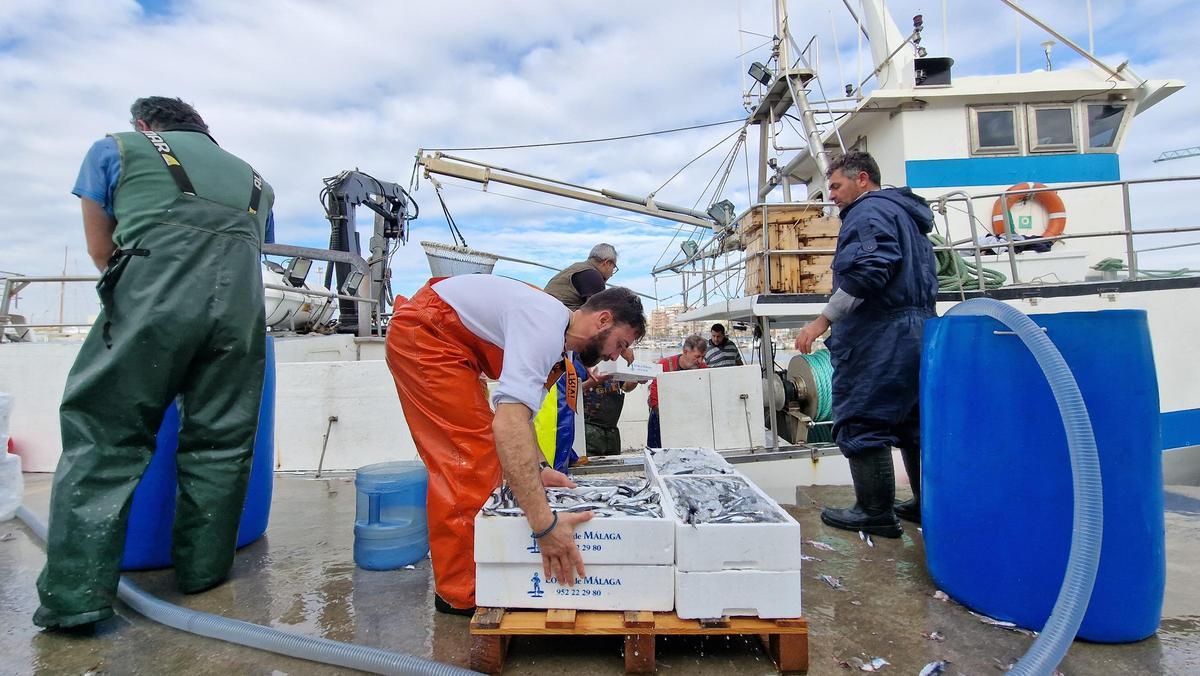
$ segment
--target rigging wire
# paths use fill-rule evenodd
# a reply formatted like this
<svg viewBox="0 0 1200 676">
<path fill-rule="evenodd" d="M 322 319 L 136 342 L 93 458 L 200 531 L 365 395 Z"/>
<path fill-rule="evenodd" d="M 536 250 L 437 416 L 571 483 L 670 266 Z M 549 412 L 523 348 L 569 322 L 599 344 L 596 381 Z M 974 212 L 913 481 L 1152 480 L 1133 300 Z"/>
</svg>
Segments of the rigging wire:
<svg viewBox="0 0 1200 676">
<path fill-rule="evenodd" d="M 440 183 L 433 182 L 436 194 L 444 214 L 452 236 L 456 244 L 466 248 L 467 244 L 463 236 L 457 226 L 442 195 Z"/>
<path fill-rule="evenodd" d="M 727 177 L 732 170 L 732 161 L 734 160 L 742 142 L 744 141 L 745 135 L 743 129 L 743 133 L 727 153 L 697 199 L 694 203 L 692 209 L 696 209 L 704 199 L 709 190 L 717 180 L 718 176 L 722 176 L 721 181 L 717 183 L 717 188 L 714 192 L 709 204 L 715 203 L 719 195 Z"/>
<path fill-rule="evenodd" d="M 747 125 L 744 123 L 742 127 L 729 134 L 712 146 L 688 162 L 669 178 L 658 188 L 650 193 L 649 197 L 651 198 L 664 188 L 690 166 L 697 161 L 720 146 L 731 138 L 745 129 Z"/>
<path fill-rule="evenodd" d="M 746 123 L 744 118 L 735 119 L 675 128 L 632 134 L 608 137 L 565 141 L 495 146 L 463 147 L 423 148 L 423 150 L 448 152 L 502 150 L 573 145 L 606 142 L 666 134 L 738 123 Z"/>
<path fill-rule="evenodd" d="M 739 59 L 769 44 L 773 44 L 774 38 L 768 38 L 766 41 L 759 44 L 752 48 L 741 53 L 734 57 L 735 59 Z"/>
</svg>

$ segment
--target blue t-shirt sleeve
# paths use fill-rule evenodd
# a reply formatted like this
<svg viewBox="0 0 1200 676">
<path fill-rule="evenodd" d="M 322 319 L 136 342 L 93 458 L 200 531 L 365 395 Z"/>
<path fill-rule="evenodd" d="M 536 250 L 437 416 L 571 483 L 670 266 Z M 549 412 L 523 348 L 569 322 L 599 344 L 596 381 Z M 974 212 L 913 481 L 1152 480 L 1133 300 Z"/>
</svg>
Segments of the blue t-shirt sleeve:
<svg viewBox="0 0 1200 676">
<path fill-rule="evenodd" d="M 99 204 L 110 217 L 114 217 L 113 204 L 113 195 L 120 176 L 121 167 L 119 151 L 115 139 L 106 136 L 92 145 L 84 159 L 72 192 L 77 197 L 89 199 Z"/>
<path fill-rule="evenodd" d="M 264 243 L 275 243 L 274 234 L 274 225 L 273 210 L 268 213 L 267 221 L 265 226 Z"/>
</svg>

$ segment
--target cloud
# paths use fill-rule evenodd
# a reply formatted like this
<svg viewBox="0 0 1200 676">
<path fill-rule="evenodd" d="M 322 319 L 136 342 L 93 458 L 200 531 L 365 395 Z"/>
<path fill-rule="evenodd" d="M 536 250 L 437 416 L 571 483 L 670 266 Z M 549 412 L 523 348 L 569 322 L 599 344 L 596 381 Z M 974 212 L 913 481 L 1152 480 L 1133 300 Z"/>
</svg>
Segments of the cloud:
<svg viewBox="0 0 1200 676">
<path fill-rule="evenodd" d="M 741 117 L 744 62 L 764 59 L 769 47 L 738 57 L 763 39 L 737 30 L 771 33 L 770 1 L 687 0 L 587 3 L 539 1 L 432 3 L 186 0 L 143 7 L 132 0 L 0 3 L 0 145 L 7 150 L 0 171 L 0 222 L 5 223 L 0 269 L 33 274 L 57 274 L 67 247 L 69 272 L 89 273 L 76 201 L 69 193 L 86 147 L 106 132 L 128 129 L 128 104 L 140 95 L 179 95 L 197 106 L 222 144 L 258 168 L 275 189 L 279 240 L 316 247 L 328 242 L 328 230 L 317 197 L 322 178 L 353 167 L 407 185 L 417 148 L 503 145 L 613 136 Z M 623 253 L 617 281 L 647 293 L 656 285 L 647 273 L 664 254 L 671 258 L 690 228 L 674 239 L 672 223 L 645 225 L 621 219 L 654 220 L 508 188 L 488 189 L 523 199 L 508 199 L 457 187 L 448 179 L 444 197 L 472 247 L 560 266 L 581 258 L 596 241 L 612 241 Z M 713 192 L 705 190 L 733 141 L 729 140 L 662 188 L 674 172 L 736 128 L 714 128 L 600 144 L 459 154 L 565 181 L 626 192 L 702 209 Z M 1094 1 L 1097 44 L 1104 53 L 1127 52 L 1142 76 L 1187 77 L 1199 65 L 1186 47 L 1200 16 L 1189 3 L 1157 0 L 1128 7 L 1114 0 Z M 999 3 L 951 4 L 948 27 L 957 74 L 1007 72 L 1012 68 L 1011 13 Z M 1171 167 L 1149 164 L 1160 149 L 1197 145 L 1194 97 L 1187 88 L 1138 120 L 1129 137 L 1122 170 L 1129 176 L 1154 169 L 1183 172 L 1189 160 Z M 792 23 L 802 44 L 811 31 L 821 33 L 821 64 L 829 94 L 854 72 L 856 36 L 840 2 L 791 3 Z M 428 272 L 418 239 L 450 240 L 433 189 L 423 181 L 415 195 L 423 209 L 409 245 L 395 254 L 395 291 L 410 293 Z M 1079 3 L 1039 1 L 1024 4 L 1086 43 Z M 747 204 L 757 138 L 750 134 L 750 171 L 739 156 L 724 194 L 743 209 Z M 57 289 L 27 289 L 22 303 L 48 317 L 58 315 Z M 95 302 L 88 287 L 80 284 L 67 292 L 66 314 L 86 315 Z M 1027 69 L 1040 62 L 1040 31 L 1026 25 L 1021 42 Z M 886 3 L 903 31 L 924 3 L 893 0 Z M 926 13 L 925 45 L 940 53 L 941 12 Z M 549 271 L 501 263 L 496 270 L 535 281 Z M 838 79 L 829 11 L 837 18 L 843 74 Z M 604 213 L 607 217 L 539 205 L 527 199 Z M 662 295 L 679 291 L 674 280 L 659 283 Z M 1055 59 L 1069 58 L 1061 45 Z"/>
</svg>

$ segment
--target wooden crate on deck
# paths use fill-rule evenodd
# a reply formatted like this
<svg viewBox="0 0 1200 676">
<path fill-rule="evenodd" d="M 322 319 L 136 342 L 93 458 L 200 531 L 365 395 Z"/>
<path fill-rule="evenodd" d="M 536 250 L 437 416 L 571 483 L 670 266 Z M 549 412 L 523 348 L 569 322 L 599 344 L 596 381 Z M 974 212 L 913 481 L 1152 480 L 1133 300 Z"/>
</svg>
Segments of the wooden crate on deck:
<svg viewBox="0 0 1200 676">
<path fill-rule="evenodd" d="M 764 249 L 763 230 L 764 210 L 771 250 L 822 249 L 832 251 L 836 246 L 840 221 L 835 217 L 825 217 L 819 207 L 788 205 L 771 206 L 751 210 L 738 224 L 740 240 L 744 245 L 747 256 L 745 289 L 747 294 L 774 293 L 828 293 L 832 291 L 831 254 L 773 254 L 769 256 L 770 283 L 768 288 L 764 278 L 765 256 L 760 255 Z"/>
</svg>

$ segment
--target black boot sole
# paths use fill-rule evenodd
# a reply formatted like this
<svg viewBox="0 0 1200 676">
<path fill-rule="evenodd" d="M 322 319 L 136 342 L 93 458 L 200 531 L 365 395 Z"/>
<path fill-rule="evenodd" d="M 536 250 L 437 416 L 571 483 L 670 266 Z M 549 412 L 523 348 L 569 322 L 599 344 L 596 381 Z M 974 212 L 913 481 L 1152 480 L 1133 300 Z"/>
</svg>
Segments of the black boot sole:
<svg viewBox="0 0 1200 676">
<path fill-rule="evenodd" d="M 435 594 L 434 605 L 436 611 L 445 614 L 470 617 L 475 614 L 476 608 L 458 608 L 454 607 L 444 600 L 439 595 Z"/>
<path fill-rule="evenodd" d="M 898 525 L 867 525 L 846 523 L 830 519 L 823 511 L 821 517 L 822 522 L 829 526 L 843 530 L 854 532 L 861 532 L 875 536 L 889 538 L 900 538 L 903 533 L 902 527 Z"/>
</svg>

